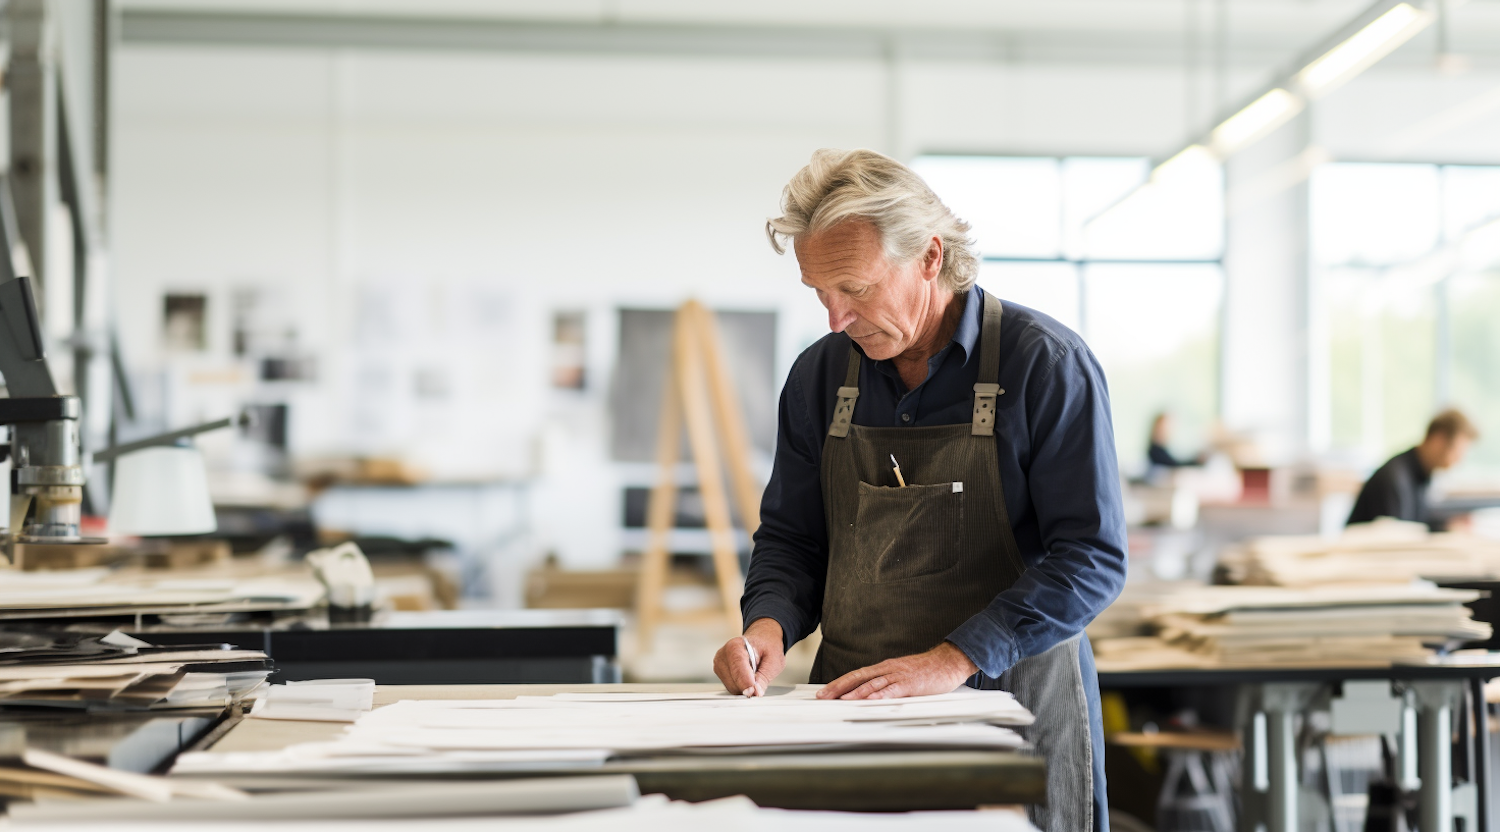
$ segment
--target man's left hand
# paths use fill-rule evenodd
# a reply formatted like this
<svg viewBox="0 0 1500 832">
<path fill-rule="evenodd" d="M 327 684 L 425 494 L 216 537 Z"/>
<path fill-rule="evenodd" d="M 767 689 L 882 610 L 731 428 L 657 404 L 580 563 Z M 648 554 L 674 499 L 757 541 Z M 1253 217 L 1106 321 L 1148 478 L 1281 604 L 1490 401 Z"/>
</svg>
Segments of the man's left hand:
<svg viewBox="0 0 1500 832">
<path fill-rule="evenodd" d="M 892 659 L 848 673 L 825 686 L 815 695 L 820 699 L 881 699 L 949 693 L 961 685 L 979 669 L 964 653 L 951 643 L 947 641 L 924 653 Z"/>
</svg>

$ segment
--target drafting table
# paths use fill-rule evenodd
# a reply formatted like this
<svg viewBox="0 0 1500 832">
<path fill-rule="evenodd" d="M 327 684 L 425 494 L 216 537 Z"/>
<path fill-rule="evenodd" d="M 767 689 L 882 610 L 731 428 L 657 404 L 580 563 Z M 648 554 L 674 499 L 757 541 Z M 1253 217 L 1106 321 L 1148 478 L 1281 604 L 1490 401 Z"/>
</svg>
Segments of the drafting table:
<svg viewBox="0 0 1500 832">
<path fill-rule="evenodd" d="M 978 806 L 1035 803 L 1045 799 L 1045 762 L 1040 758 L 1013 751 L 909 751 L 891 752 L 663 756 L 616 761 L 579 769 L 580 774 L 627 773 L 635 776 L 643 793 L 662 793 L 674 799 L 698 801 L 743 794 L 765 807 L 856 811 L 896 811 L 942 809 L 972 809 Z M 490 699 L 569 692 L 709 692 L 719 690 L 718 684 L 683 684 L 675 685 L 540 685 L 378 686 L 375 701 L 377 707 L 404 699 Z M 329 740 L 344 730 L 341 724 L 232 718 L 197 743 L 194 750 L 220 752 L 276 750 L 295 743 Z M 307 776 L 282 784 L 269 777 L 244 786 L 307 788 Z M 564 776 L 571 772 L 553 767 L 545 773 Z"/>
<path fill-rule="evenodd" d="M 1238 686 L 1247 690 L 1253 703 L 1248 724 L 1241 726 L 1245 755 L 1242 767 L 1240 828 L 1252 831 L 1262 825 L 1270 832 L 1295 832 L 1298 828 L 1299 771 L 1294 723 L 1295 716 L 1329 697 L 1334 686 L 1349 682 L 1388 682 L 1395 701 L 1378 702 L 1363 710 L 1392 713 L 1395 720 L 1372 719 L 1365 730 L 1345 733 L 1394 734 L 1401 738 L 1402 771 L 1410 771 L 1413 757 L 1420 780 L 1420 829 L 1453 830 L 1455 814 L 1475 819 L 1466 827 L 1488 831 L 1492 799 L 1488 719 L 1483 690 L 1485 680 L 1500 676 L 1500 664 L 1478 662 L 1473 665 L 1394 665 L 1379 667 L 1234 667 L 1198 669 L 1149 669 L 1111 670 L 1102 662 L 1098 673 L 1100 689 Z M 1452 787 L 1453 733 L 1457 724 L 1462 730 L 1466 782 Z M 1414 711 L 1416 720 L 1405 718 Z"/>
</svg>

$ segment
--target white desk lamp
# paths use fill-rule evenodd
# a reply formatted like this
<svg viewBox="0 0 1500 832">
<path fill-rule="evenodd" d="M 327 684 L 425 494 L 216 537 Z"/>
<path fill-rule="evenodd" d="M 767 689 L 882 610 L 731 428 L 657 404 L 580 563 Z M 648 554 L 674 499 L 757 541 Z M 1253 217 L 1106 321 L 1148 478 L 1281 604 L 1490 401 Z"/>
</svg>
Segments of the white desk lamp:
<svg viewBox="0 0 1500 832">
<path fill-rule="evenodd" d="M 217 527 L 202 453 L 191 443 L 191 437 L 201 433 L 248 422 L 244 414 L 237 418 L 229 418 L 136 441 L 98 452 L 93 456 L 96 462 L 115 461 L 113 491 L 109 514 L 109 528 L 113 534 L 141 536 L 173 536 L 213 533 Z"/>
</svg>

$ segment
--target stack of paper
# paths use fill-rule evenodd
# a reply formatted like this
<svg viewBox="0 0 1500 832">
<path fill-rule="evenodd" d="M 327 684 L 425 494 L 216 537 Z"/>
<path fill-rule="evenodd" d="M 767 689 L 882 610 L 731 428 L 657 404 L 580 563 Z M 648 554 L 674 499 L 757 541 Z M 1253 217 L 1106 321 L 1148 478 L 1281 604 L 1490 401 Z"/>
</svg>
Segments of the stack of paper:
<svg viewBox="0 0 1500 832">
<path fill-rule="evenodd" d="M 1477 592 L 1439 588 L 1419 583 L 1400 586 L 1328 586 L 1310 589 L 1220 586 L 1184 588 L 1141 605 L 1142 615 L 1155 630 L 1155 637 L 1100 640 L 1095 647 L 1103 667 L 1122 670 L 1127 666 L 1298 665 L 1377 665 L 1406 660 L 1421 660 L 1432 654 L 1428 647 L 1454 640 L 1488 639 L 1491 626 L 1474 620 L 1463 604 L 1479 597 Z"/>
<path fill-rule="evenodd" d="M 818 686 L 801 686 L 752 699 L 726 694 L 568 694 L 500 700 L 406 701 L 374 710 L 357 721 L 338 741 L 297 745 L 275 752 L 191 753 L 179 756 L 173 774 L 371 774 L 499 771 L 598 764 L 612 757 L 670 754 L 758 753 L 863 749 L 1015 749 L 1025 743 L 1011 727 L 1029 725 L 1034 717 L 1007 692 L 963 689 L 944 695 L 885 700 L 825 701 L 813 698 Z"/>
<path fill-rule="evenodd" d="M 245 580 L 230 578 L 165 578 L 149 573 L 112 572 L 103 568 L 52 572 L 0 571 L 0 620 L 139 614 L 225 613 L 231 612 L 308 609 L 323 599 L 323 587 L 310 578 L 268 578 Z"/>
<path fill-rule="evenodd" d="M 1500 541 L 1464 534 L 1430 533 L 1426 525 L 1384 518 L 1374 523 L 1351 526 L 1335 539 L 1318 536 L 1275 536 L 1256 538 L 1220 556 L 1219 564 L 1233 583 L 1298 587 L 1332 584 L 1406 584 L 1417 578 L 1500 576 Z"/>
<path fill-rule="evenodd" d="M 329 679 L 291 682 L 284 685 L 269 686 L 262 691 L 250 716 L 258 718 L 300 721 L 353 722 L 372 709 L 376 683 L 371 679 Z"/>
<path fill-rule="evenodd" d="M 0 631 L 0 706 L 40 706 L 118 710 L 226 707 L 244 698 L 263 684 L 272 667 L 262 651 L 237 650 L 221 645 L 159 647 L 117 632 L 101 637 L 59 631 L 11 631 Z"/>
</svg>

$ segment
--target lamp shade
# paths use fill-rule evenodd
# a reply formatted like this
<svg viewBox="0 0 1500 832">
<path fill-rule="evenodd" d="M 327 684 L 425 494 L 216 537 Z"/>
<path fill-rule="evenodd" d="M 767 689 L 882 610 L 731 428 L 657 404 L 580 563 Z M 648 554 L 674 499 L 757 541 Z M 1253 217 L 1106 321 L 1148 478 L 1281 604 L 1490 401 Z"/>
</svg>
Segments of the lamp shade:
<svg viewBox="0 0 1500 832">
<path fill-rule="evenodd" d="M 209 533 L 217 530 L 216 520 L 208 487 L 204 461 L 198 449 L 191 446 L 153 446 L 121 455 L 116 461 L 113 495 L 110 508 L 109 525 L 112 533 L 130 535 L 187 535 Z"/>
</svg>

